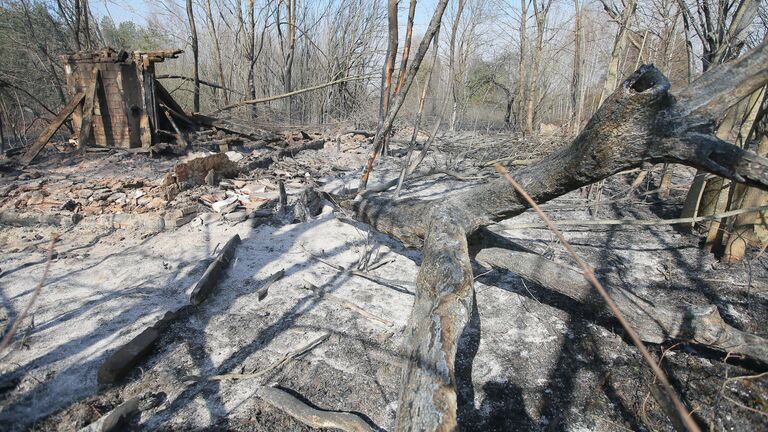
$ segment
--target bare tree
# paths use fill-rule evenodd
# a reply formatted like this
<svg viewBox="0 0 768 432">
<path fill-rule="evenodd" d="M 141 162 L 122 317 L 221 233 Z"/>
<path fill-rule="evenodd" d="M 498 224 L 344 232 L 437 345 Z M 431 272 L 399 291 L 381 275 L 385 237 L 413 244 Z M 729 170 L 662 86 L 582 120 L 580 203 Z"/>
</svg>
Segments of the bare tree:
<svg viewBox="0 0 768 432">
<path fill-rule="evenodd" d="M 533 55 L 533 64 L 531 69 L 532 73 L 530 79 L 529 87 L 526 96 L 526 116 L 525 129 L 526 133 L 530 135 L 534 133 L 535 104 L 538 100 L 539 71 L 540 71 L 543 52 L 544 37 L 546 30 L 548 14 L 554 0 L 533 0 L 534 17 L 536 25 L 536 36 Z"/>
<path fill-rule="evenodd" d="M 215 21 L 211 6 L 211 0 L 205 0 L 205 7 L 209 31 L 214 44 L 214 50 L 219 79 L 219 83 L 221 87 L 226 89 L 228 87 L 224 72 L 219 38 L 217 33 Z M 222 93 L 225 105 L 229 105 L 229 99 L 228 90 L 223 90 Z"/>
<path fill-rule="evenodd" d="M 601 0 L 607 13 L 614 19 L 618 19 L 619 28 L 614 41 L 609 64 L 599 104 L 602 104 L 607 97 L 615 90 L 618 82 L 620 61 L 626 50 L 626 44 L 629 22 L 635 14 L 636 0 L 628 0 L 624 6 L 624 8 L 620 13 L 615 3 L 609 3 L 608 0 Z"/>
<path fill-rule="evenodd" d="M 410 3 L 406 27 L 406 33 L 399 72 L 397 84 L 394 91 L 394 95 L 398 94 L 403 84 L 404 80 L 412 43 L 413 29 L 417 0 L 411 0 Z"/>
<path fill-rule="evenodd" d="M 389 106 L 391 95 L 391 86 L 398 46 L 398 0 L 389 0 L 387 9 L 388 23 L 388 45 L 386 55 L 386 60 L 382 72 L 382 79 L 379 112 L 379 125 L 382 125 L 386 116 Z"/>
<path fill-rule="evenodd" d="M 582 25 L 581 23 L 583 11 L 582 12 L 583 3 L 579 4 L 579 0 L 573 0 L 575 13 L 574 34 L 574 49 L 573 64 L 571 84 L 571 103 L 573 116 L 572 131 L 575 135 L 580 130 L 582 101 L 581 94 L 581 80 L 582 58 Z"/>
<path fill-rule="evenodd" d="M 200 111 L 200 89 L 199 66 L 199 53 L 197 33 L 194 15 L 192 0 L 186 0 L 186 9 L 189 23 L 191 38 L 191 43 L 193 54 L 193 83 L 194 87 L 193 90 L 194 94 L 193 109 L 196 113 Z"/>
<path fill-rule="evenodd" d="M 372 145 L 372 150 L 362 174 L 360 184 L 360 197 L 365 192 L 368 180 L 375 160 L 377 155 L 381 150 L 386 136 L 390 133 L 396 117 L 403 105 L 408 92 L 433 39 L 440 28 L 443 15 L 447 6 L 448 0 L 439 0 L 433 15 L 413 59 L 410 63 L 409 69 L 405 77 L 403 87 L 389 110 L 383 123 L 378 129 Z"/>
<path fill-rule="evenodd" d="M 525 61 L 526 57 L 527 43 L 527 30 L 528 10 L 531 0 L 520 0 L 520 5 L 519 46 L 518 80 L 517 99 L 518 103 L 517 118 L 521 120 L 525 118 L 526 106 L 527 94 L 526 90 L 527 82 L 527 66 Z"/>
<path fill-rule="evenodd" d="M 457 5 L 451 31 L 449 54 L 449 66 L 451 91 L 450 91 L 453 107 L 449 126 L 451 131 L 455 131 L 455 127 L 458 114 L 459 97 L 458 96 L 458 76 L 456 63 L 456 48 L 457 34 L 459 30 L 459 26 L 464 9 L 465 1 L 463 0 L 457 0 Z"/>
<path fill-rule="evenodd" d="M 290 93 L 293 88 L 293 70 L 296 48 L 296 37 L 297 33 L 296 18 L 296 0 L 278 0 L 276 11 L 276 26 L 280 42 L 280 47 L 283 58 L 283 92 Z M 291 121 L 292 109 L 292 98 L 286 98 L 286 105 L 289 122 Z M 283 3 L 285 6 L 285 21 L 282 21 L 281 14 Z M 286 28 L 286 32 L 283 31 L 283 24 Z"/>
</svg>

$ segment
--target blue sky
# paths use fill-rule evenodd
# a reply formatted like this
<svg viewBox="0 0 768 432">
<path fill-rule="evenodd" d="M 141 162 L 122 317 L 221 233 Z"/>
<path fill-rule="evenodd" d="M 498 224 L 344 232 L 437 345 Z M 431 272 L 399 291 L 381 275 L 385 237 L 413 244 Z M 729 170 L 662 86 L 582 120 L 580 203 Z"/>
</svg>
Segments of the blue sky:
<svg viewBox="0 0 768 432">
<path fill-rule="evenodd" d="M 97 0 L 90 3 L 93 12 L 97 17 L 110 16 L 117 23 L 125 21 L 132 21 L 137 24 L 144 25 L 148 16 L 156 11 L 157 1 L 139 0 Z M 417 4 L 415 22 L 416 32 L 423 31 L 426 27 L 434 11 L 434 8 L 437 0 L 420 0 Z M 408 5 L 408 0 L 401 0 L 400 5 L 400 21 L 403 25 L 406 18 Z M 183 0 L 176 0 L 181 4 Z M 313 1 L 311 0 L 299 0 L 302 1 Z"/>
<path fill-rule="evenodd" d="M 138 24 L 145 24 L 147 14 L 151 6 L 155 2 L 139 0 L 137 1 L 113 0 L 97 0 L 90 3 L 94 15 L 101 17 L 109 15 L 117 23 L 125 21 L 133 21 Z"/>
</svg>

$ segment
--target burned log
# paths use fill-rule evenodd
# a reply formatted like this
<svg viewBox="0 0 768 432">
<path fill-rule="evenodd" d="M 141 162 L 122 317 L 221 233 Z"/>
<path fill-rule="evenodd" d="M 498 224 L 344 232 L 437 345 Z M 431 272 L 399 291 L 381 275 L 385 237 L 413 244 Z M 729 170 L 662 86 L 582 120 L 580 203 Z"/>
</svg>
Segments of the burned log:
<svg viewBox="0 0 768 432">
<path fill-rule="evenodd" d="M 537 202 L 544 202 L 627 169 L 639 167 L 644 163 L 672 162 L 697 167 L 718 175 L 759 188 L 768 189 L 768 160 L 718 139 L 714 134 L 715 123 L 727 108 L 768 82 L 768 49 L 765 43 L 735 62 L 711 69 L 704 76 L 676 94 L 670 93 L 670 84 L 664 75 L 652 65 L 644 65 L 622 83 L 569 146 L 533 164 L 516 171 L 514 177 Z M 378 197 L 366 197 L 354 204 L 359 217 L 381 232 L 395 236 L 407 244 L 423 247 L 423 260 L 417 277 L 416 298 L 407 329 L 408 364 L 404 371 L 397 417 L 397 430 L 454 430 L 457 426 L 454 363 L 459 337 L 468 321 L 473 299 L 472 274 L 466 238 L 479 228 L 521 213 L 529 206 L 503 178 L 432 201 L 411 199 L 394 202 Z"/>
<path fill-rule="evenodd" d="M 241 241 L 239 235 L 235 234 L 224 246 L 215 260 L 210 264 L 201 278 L 194 286 L 190 295 L 190 302 L 194 305 L 200 305 L 214 289 L 222 273 L 229 265 L 235 253 L 235 250 Z"/>
</svg>

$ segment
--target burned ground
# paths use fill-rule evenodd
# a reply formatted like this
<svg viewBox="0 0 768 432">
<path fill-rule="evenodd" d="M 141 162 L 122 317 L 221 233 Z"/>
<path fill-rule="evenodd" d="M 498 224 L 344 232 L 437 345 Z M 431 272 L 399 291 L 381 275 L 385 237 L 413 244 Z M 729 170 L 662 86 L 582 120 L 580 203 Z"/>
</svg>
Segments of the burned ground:
<svg viewBox="0 0 768 432">
<path fill-rule="evenodd" d="M 233 156 L 242 171 L 234 178 L 217 177 L 209 184 L 180 186 L 170 197 L 162 180 L 180 160 L 148 158 L 117 151 L 76 156 L 46 155 L 28 171 L 11 173 L 3 187 L 0 277 L 3 325 L 17 317 L 41 276 L 50 237 L 55 231 L 61 235 L 46 286 L 13 348 L 2 360 L 0 423 L 10 430 L 74 430 L 88 425 L 125 400 L 143 395 L 139 413 L 128 419 L 131 428 L 149 430 L 308 430 L 255 395 L 259 385 L 275 384 L 322 409 L 356 412 L 378 427 L 389 430 L 394 426 L 403 357 L 403 329 L 410 313 L 420 254 L 356 221 L 331 199 L 354 187 L 367 154 L 365 137 L 325 135 L 284 134 L 272 149 L 244 143 Z M 649 391 L 653 378 L 612 319 L 587 313 L 574 302 L 505 271 L 484 269 L 476 262 L 475 307 L 456 354 L 460 427 L 467 430 L 667 430 L 671 427 Z M 697 235 L 662 225 L 650 227 L 563 227 L 567 238 L 603 277 L 621 281 L 625 289 L 658 304 L 715 304 L 729 325 L 768 338 L 764 320 L 768 313 L 768 258 L 754 256 L 730 268 L 699 247 Z M 683 398 L 699 420 L 717 430 L 759 430 L 767 426 L 763 412 L 768 402 L 768 386 L 762 366 L 682 343 L 651 347 Z M 458 135 L 443 140 L 424 165 L 464 175 L 468 182 L 443 173 L 413 179 L 403 195 L 434 198 L 497 175 L 482 163 L 505 155 L 524 162 L 557 145 L 545 142 L 510 151 L 501 137 Z M 211 296 L 165 330 L 150 355 L 115 386 L 98 385 L 97 369 L 114 351 L 164 314 L 188 303 L 189 290 L 221 247 L 235 233 L 243 239 L 233 262 Z M 648 219 L 668 217 L 681 205 L 682 191 L 673 189 L 673 197 L 663 202 L 644 192 L 656 190 L 660 175 L 654 171 L 637 190 L 630 187 L 637 171 L 608 178 L 599 203 L 574 191 L 543 206 L 555 219 L 628 218 Z M 532 213 L 490 227 L 516 243 L 566 265 L 569 260 L 548 230 L 509 228 L 515 224 L 537 220 Z M 293 204 L 308 185 L 330 192 L 320 214 L 304 223 L 272 215 L 281 179 Z M 260 371 L 300 346 L 327 333 L 329 338 L 307 353 L 256 379 L 188 381 L 186 377 Z M 371 185 L 395 177 L 400 157 L 384 158 L 373 173 Z M 321 138 L 325 147 L 275 156 L 282 149 Z M 259 302 L 257 290 L 279 269 L 286 273 Z M 227 215 L 210 211 L 209 205 L 237 196 Z M 377 277 L 378 282 L 334 268 L 322 261 Z M 693 173 L 680 167 L 675 183 L 684 184 Z M 395 139 L 393 154 L 404 154 Z M 306 288 L 317 285 L 324 296 Z"/>
</svg>

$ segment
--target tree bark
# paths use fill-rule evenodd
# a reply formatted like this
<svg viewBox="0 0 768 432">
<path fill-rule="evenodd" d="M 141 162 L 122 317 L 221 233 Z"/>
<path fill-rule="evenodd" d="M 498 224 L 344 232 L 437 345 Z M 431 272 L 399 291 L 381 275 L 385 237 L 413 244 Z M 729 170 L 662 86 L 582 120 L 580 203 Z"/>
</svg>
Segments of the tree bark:
<svg viewBox="0 0 768 432">
<path fill-rule="evenodd" d="M 521 10 L 519 36 L 520 41 L 520 45 L 518 69 L 517 109 L 517 118 L 520 122 L 524 118 L 525 110 L 526 91 L 527 69 L 525 62 L 525 53 L 527 48 L 526 44 L 527 40 L 527 17 L 529 2 L 531 0 L 521 0 Z M 524 130 L 521 124 L 520 130 Z"/>
<path fill-rule="evenodd" d="M 200 112 L 200 93 L 199 72 L 198 68 L 199 64 L 199 60 L 198 41 L 196 27 L 194 17 L 192 0 L 187 0 L 186 5 L 186 10 L 187 12 L 191 35 L 191 42 L 193 54 L 193 77 L 194 81 L 193 96 L 193 112 Z"/>
<path fill-rule="evenodd" d="M 571 86 L 572 125 L 572 133 L 577 134 L 580 128 L 581 120 L 581 93 L 580 89 L 581 85 L 581 56 L 582 46 L 581 39 L 582 27 L 581 23 L 582 13 L 582 9 L 579 0 L 573 0 L 574 4 L 575 12 L 574 39 L 574 53 Z"/>
<path fill-rule="evenodd" d="M 718 139 L 714 134 L 714 122 L 729 107 L 768 82 L 768 50 L 764 44 L 735 62 L 717 67 L 678 93 L 672 94 L 666 76 L 652 66 L 644 65 L 628 78 L 605 102 L 570 146 L 552 154 L 538 162 L 515 172 L 515 178 L 536 202 L 544 202 L 627 169 L 640 167 L 645 163 L 673 162 L 697 167 L 730 179 L 768 190 L 768 160 Z M 395 236 L 405 243 L 423 248 L 423 260 L 417 277 L 416 300 L 406 329 L 408 365 L 402 376 L 397 430 L 451 430 L 456 428 L 456 385 L 454 363 L 459 336 L 469 318 L 473 300 L 472 275 L 466 237 L 481 227 L 519 214 L 527 209 L 527 205 L 507 182 L 502 178 L 431 201 L 412 199 L 394 202 L 378 197 L 364 198 L 356 203 L 357 216 L 381 232 Z"/>
</svg>

